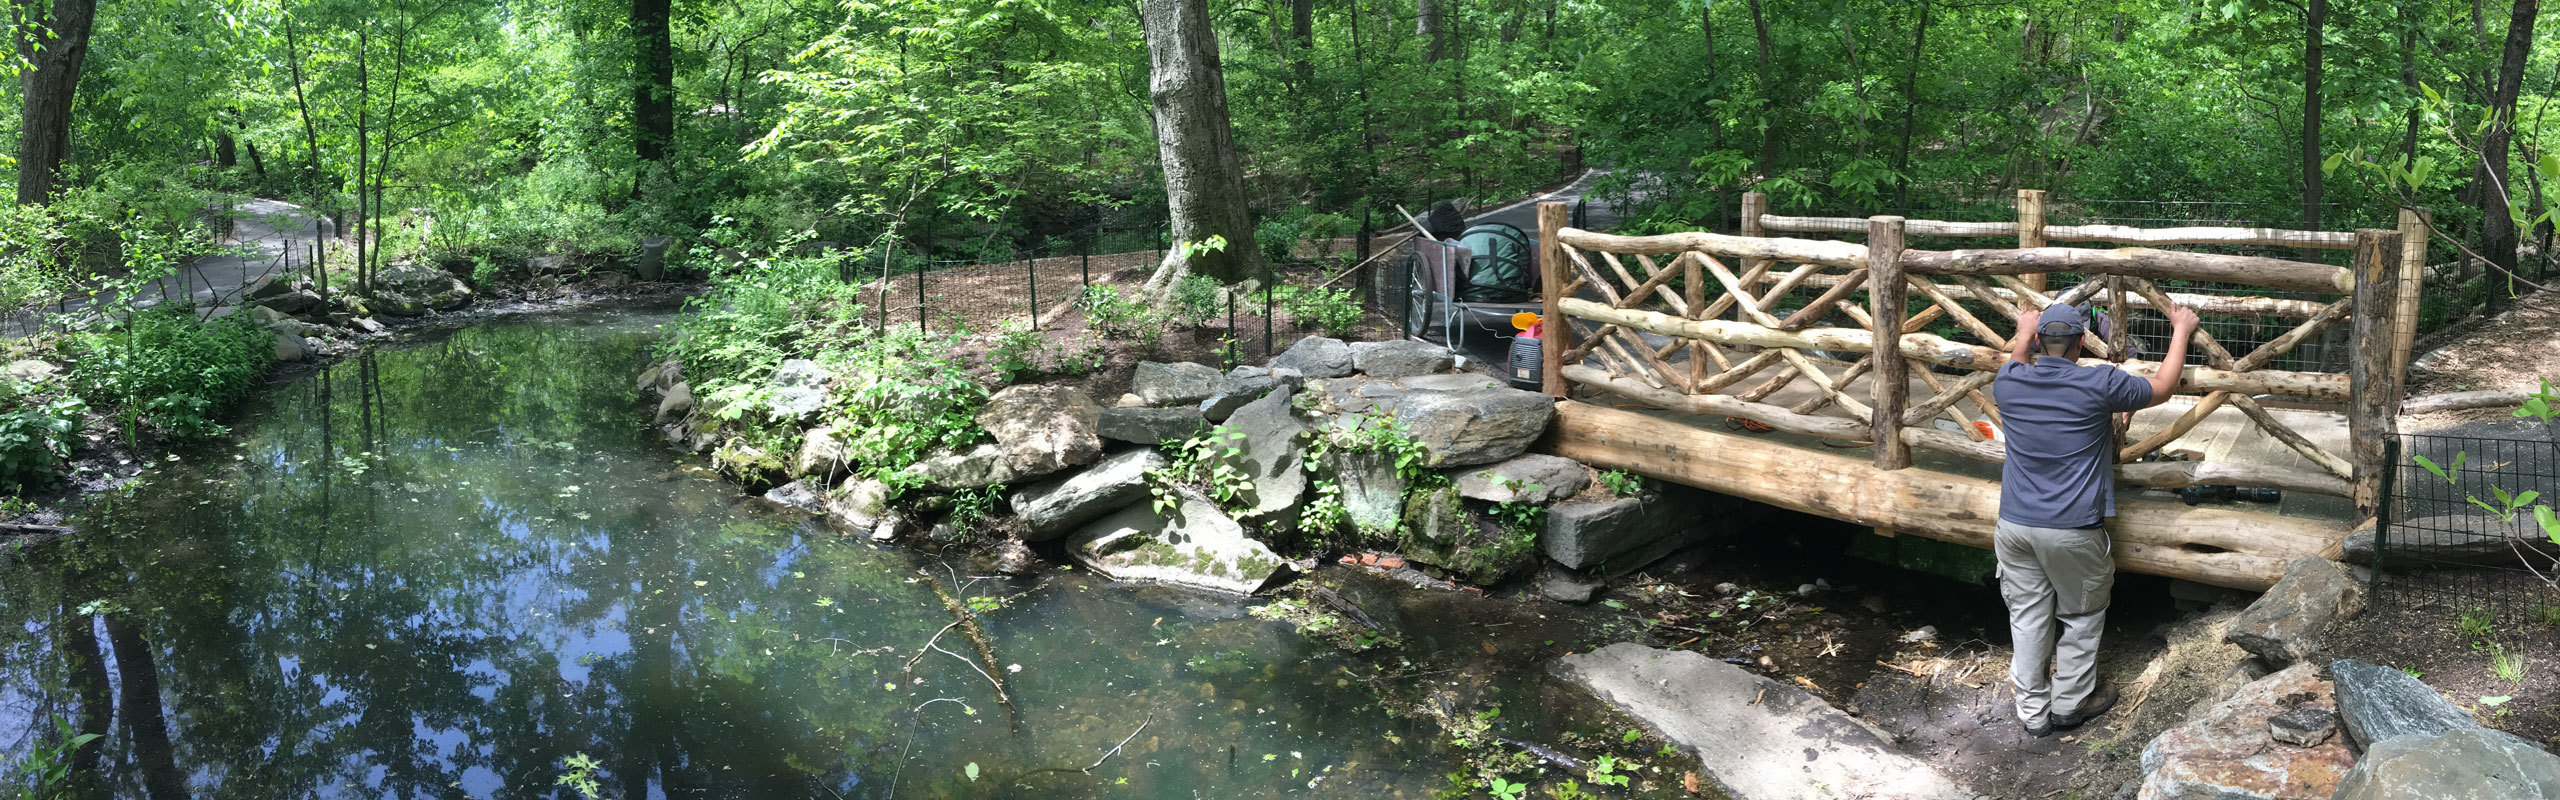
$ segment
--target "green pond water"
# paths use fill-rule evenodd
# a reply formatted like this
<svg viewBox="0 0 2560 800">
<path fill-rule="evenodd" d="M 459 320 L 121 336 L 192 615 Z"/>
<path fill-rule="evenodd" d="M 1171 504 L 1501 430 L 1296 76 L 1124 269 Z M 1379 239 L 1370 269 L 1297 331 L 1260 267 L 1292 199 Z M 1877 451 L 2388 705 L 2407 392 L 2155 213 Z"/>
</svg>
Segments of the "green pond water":
<svg viewBox="0 0 2560 800">
<path fill-rule="evenodd" d="M 1390 718 L 1355 674 L 1361 664 L 1245 611 L 1251 602 L 1122 584 L 1052 565 L 1033 578 L 992 577 L 924 554 L 837 538 L 823 523 L 769 506 L 695 469 L 648 430 L 632 384 L 666 316 L 557 314 L 467 327 L 277 382 L 238 413 L 234 437 L 152 465 L 132 490 L 91 499 L 74 519 L 80 534 L 0 559 L 0 752 L 21 753 L 58 719 L 105 736 L 79 754 L 81 796 L 138 798 L 574 798 L 555 783 L 584 754 L 602 796 L 763 798 L 1429 796 L 1459 764 L 1430 721 Z M 1011 724 L 985 679 L 961 658 L 928 651 L 909 674 L 906 661 L 950 619 L 918 572 L 926 569 L 967 596 L 1016 597 L 987 618 L 1018 712 Z M 1468 612 L 1442 591 L 1402 612 L 1426 651 L 1469 654 L 1491 642 L 1433 640 Z M 1505 697 L 1536 714 L 1539 657 L 1521 654 L 1519 672 L 1474 674 L 1463 709 Z M 1540 615 L 1510 632 L 1551 644 L 1580 625 Z M 940 646 L 974 657 L 956 633 Z"/>
</svg>

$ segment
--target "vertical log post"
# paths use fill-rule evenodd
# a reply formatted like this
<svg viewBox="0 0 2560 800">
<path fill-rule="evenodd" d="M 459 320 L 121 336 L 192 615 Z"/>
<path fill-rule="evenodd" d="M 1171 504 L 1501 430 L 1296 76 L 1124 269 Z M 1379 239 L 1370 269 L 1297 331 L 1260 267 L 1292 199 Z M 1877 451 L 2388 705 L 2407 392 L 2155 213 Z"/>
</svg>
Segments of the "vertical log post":
<svg viewBox="0 0 2560 800">
<path fill-rule="evenodd" d="M 1871 428 L 1874 439 L 1874 462 L 1878 469 L 1891 470 L 1911 467 L 1909 448 L 1899 435 L 1908 393 L 1908 363 L 1898 354 L 1908 290 L 1899 260 L 1904 249 L 1905 219 L 1898 216 L 1870 216 L 1866 244 L 1868 252 L 1870 315 L 1873 321 L 1871 387 Z"/>
<path fill-rule="evenodd" d="M 1562 374 L 1562 355 L 1573 347 L 1573 333 L 1570 323 L 1559 310 L 1562 293 L 1569 281 L 1560 231 L 1567 226 L 1570 210 L 1565 202 L 1550 201 L 1540 203 L 1537 208 L 1539 232 L 1539 264 L 1542 288 L 1542 332 L 1541 353 L 1543 390 L 1554 398 L 1567 397 L 1567 386 Z"/>
<path fill-rule="evenodd" d="M 2022 249 L 2046 247 L 2047 243 L 2045 236 L 2045 211 L 2046 191 L 2033 189 L 2019 189 L 2016 201 L 2018 247 Z M 2023 275 L 2023 280 L 2031 287 L 2039 291 L 2046 290 L 2046 276 L 2041 273 Z"/>
<path fill-rule="evenodd" d="M 2403 243 L 2397 231 L 2363 229 L 2357 230 L 2352 266 L 2354 280 L 2351 319 L 2350 401 L 2347 416 L 2354 477 L 2351 492 L 2359 524 L 2372 518 L 2379 506 L 2381 475 L 2392 466 L 2385 463 L 2387 442 L 2396 434 L 2396 418 L 2402 395 L 2400 384 L 2393 378 L 2394 308 L 2397 302 Z"/>
<path fill-rule="evenodd" d="M 1763 237 L 1767 235 L 1762 219 L 1767 209 L 1767 195 L 1762 192 L 1746 192 L 1742 198 L 1738 234 L 1747 237 Z M 1751 274 L 1764 259 L 1743 259 L 1740 265 L 1741 274 Z M 1749 317 L 1740 304 L 1736 304 L 1734 319 L 1748 321 Z M 1754 285 L 1746 284 L 1743 288 L 1747 290 L 1753 289 Z"/>
<path fill-rule="evenodd" d="M 2423 275 L 2427 259 L 2432 219 L 2431 211 L 2423 208 L 2402 208 L 2399 212 L 2398 229 L 2402 238 L 2396 300 L 2393 318 L 2393 353 L 2392 380 L 2395 385 L 2405 387 L 2407 369 L 2411 356 L 2423 288 Z"/>
</svg>

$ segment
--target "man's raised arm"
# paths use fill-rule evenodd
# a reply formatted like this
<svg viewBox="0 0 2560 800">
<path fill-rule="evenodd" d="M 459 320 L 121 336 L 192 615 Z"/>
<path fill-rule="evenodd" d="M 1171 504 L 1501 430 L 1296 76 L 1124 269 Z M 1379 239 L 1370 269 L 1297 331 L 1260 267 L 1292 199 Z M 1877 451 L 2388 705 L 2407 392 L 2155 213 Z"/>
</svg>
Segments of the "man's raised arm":
<svg viewBox="0 0 2560 800">
<path fill-rule="evenodd" d="M 2151 406 L 2156 406 L 2166 402 L 2173 395 L 2182 375 L 2189 341 L 2199 324 L 2198 316 L 2193 310 L 2183 306 L 2173 306 L 2166 313 L 2172 327 L 2172 334 L 2157 371 L 2148 379 L 2152 388 Z"/>
</svg>

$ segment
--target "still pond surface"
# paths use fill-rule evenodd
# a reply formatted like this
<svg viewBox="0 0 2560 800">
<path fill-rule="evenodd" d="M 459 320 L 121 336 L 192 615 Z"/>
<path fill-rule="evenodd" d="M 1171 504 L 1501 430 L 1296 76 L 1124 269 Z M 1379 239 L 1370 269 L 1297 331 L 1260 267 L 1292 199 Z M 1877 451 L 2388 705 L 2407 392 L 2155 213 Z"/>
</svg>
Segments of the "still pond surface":
<svg viewBox="0 0 2560 800">
<path fill-rule="evenodd" d="M 558 781 L 586 756 L 599 795 L 618 798 L 1095 797 L 1429 796 L 1458 765 L 1428 721 L 1389 718 L 1352 673 L 1358 665 L 1230 601 L 1115 583 L 1055 567 L 1031 580 L 984 577 L 915 553 L 848 541 L 802 515 L 776 510 L 692 469 L 645 427 L 632 385 L 666 316 L 565 314 L 479 324 L 277 383 L 243 410 L 231 439 L 153 466 L 132 491 L 90 502 L 74 521 L 83 533 L 0 561 L 0 749 L 20 753 L 60 721 L 106 735 L 80 754 L 95 796 L 130 798 L 574 798 Z M 1015 724 L 965 659 L 928 651 L 909 674 L 907 659 L 951 619 L 917 575 L 927 569 L 966 596 L 1013 599 L 987 616 L 1020 716 Z M 956 634 L 940 646 L 973 656 Z"/>
</svg>

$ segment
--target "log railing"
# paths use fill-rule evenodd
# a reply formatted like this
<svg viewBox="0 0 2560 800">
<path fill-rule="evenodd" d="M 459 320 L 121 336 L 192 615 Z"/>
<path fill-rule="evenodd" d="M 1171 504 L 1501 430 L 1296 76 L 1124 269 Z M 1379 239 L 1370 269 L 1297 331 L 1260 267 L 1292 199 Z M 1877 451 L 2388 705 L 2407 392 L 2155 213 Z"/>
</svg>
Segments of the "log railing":
<svg viewBox="0 0 2560 800">
<path fill-rule="evenodd" d="M 2200 297 L 2163 291 L 2156 280 L 2214 281 L 2327 298 L 2214 297 L 2224 309 L 2289 320 L 2292 328 L 2241 353 L 2199 331 L 2177 390 L 2196 397 L 2186 414 L 2118 452 L 2119 479 L 2144 487 L 2174 488 L 2198 484 L 2256 486 L 2353 498 L 2360 513 L 2369 514 L 2378 489 L 2382 443 L 2390 433 L 2401 395 L 2393 359 L 2400 290 L 2401 233 L 2254 231 L 2250 240 L 2354 250 L 2351 267 L 2270 258 L 2131 248 L 2105 250 L 2051 247 L 2020 231 L 2041 232 L 2044 239 L 2230 243 L 2233 236 L 2195 229 L 2143 232 L 2074 230 L 2023 223 L 1918 223 L 1886 215 L 1863 220 L 1864 243 L 1700 233 L 1618 237 L 1566 227 L 1563 204 L 1543 204 L 1540 213 L 1546 315 L 1546 389 L 1561 398 L 1577 387 L 1669 411 L 1728 417 L 1802 435 L 1872 444 L 1877 470 L 1909 468 L 1912 448 L 1989 461 L 2005 457 L 2001 441 L 1974 424 L 1976 414 L 1996 423 L 2000 409 L 1988 392 L 2023 304 L 2027 314 L 2054 303 L 2102 302 L 2122 321 L 2128 308 L 2161 308 Z M 2243 463 L 2146 461 L 2227 405 L 2310 464 L 2308 468 Z M 2259 401 L 2270 396 L 2345 409 L 2350 448 L 2340 453 L 2318 446 Z M 2340 323 L 2348 327 L 2353 355 L 2344 373 L 2272 369 L 2278 358 Z M 1904 247 L 1911 235 L 2019 235 L 2026 248 L 1927 252 Z M 1766 215 L 1762 198 L 1746 197 L 1746 234 L 1777 230 L 1843 231 L 1840 221 Z M 2125 357 L 2125 324 L 2117 324 L 2111 340 L 2088 337 L 2084 363 L 2115 363 L 2138 376 L 2156 373 L 2158 363 Z M 2049 271 L 2087 275 L 2077 286 L 2049 293 L 2037 278 Z M 1976 344 L 1923 331 L 1932 324 L 1951 325 Z M 1792 403 L 1771 398 L 1800 383 Z"/>
</svg>

